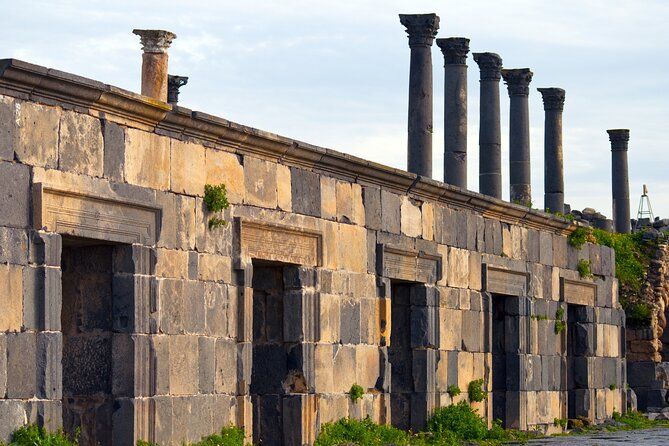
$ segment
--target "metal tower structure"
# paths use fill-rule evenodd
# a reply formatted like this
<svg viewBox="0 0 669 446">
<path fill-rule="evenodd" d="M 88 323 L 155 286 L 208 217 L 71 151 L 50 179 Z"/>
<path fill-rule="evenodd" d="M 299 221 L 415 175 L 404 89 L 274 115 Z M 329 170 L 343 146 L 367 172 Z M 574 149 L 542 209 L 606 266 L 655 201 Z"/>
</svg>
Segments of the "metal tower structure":
<svg viewBox="0 0 669 446">
<path fill-rule="evenodd" d="M 637 216 L 635 224 L 634 231 L 641 229 L 640 223 L 642 219 L 647 218 L 649 219 L 650 224 L 652 224 L 654 219 L 652 208 L 648 194 L 648 187 L 644 184 L 639 204 Z"/>
</svg>

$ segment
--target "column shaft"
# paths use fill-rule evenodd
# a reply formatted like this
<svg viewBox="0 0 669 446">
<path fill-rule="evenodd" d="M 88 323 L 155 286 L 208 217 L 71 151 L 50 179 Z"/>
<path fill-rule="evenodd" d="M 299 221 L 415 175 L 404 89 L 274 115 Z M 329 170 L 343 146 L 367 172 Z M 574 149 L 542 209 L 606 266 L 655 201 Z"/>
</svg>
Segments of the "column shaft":
<svg viewBox="0 0 669 446">
<path fill-rule="evenodd" d="M 448 38 L 444 39 L 437 39 L 437 44 L 441 49 L 444 56 L 445 77 L 444 92 L 444 182 L 456 186 L 466 189 L 467 185 L 467 70 L 466 59 L 469 48 L 469 39 L 463 38 Z"/>
<path fill-rule="evenodd" d="M 415 15 L 400 15 L 400 21 L 407 28 L 406 32 L 409 36 L 409 45 L 411 49 L 409 83 L 408 120 L 408 171 L 423 176 L 432 177 L 432 169 L 433 96 L 432 91 L 433 86 L 432 71 L 431 46 L 439 26 L 439 18 L 434 14 L 419 14 Z"/>
<path fill-rule="evenodd" d="M 562 115 L 565 97 L 565 93 L 563 89 L 555 88 L 539 88 L 543 98 L 545 113 L 544 164 L 544 207 L 546 211 L 564 213 L 564 182 L 562 138 Z"/>
<path fill-rule="evenodd" d="M 502 76 L 507 84 L 510 98 L 510 132 L 509 136 L 510 184 L 510 201 L 530 207 L 532 202 L 531 195 L 530 141 L 529 134 L 529 110 L 528 105 L 529 85 L 533 73 L 528 69 L 516 69 L 514 70 L 502 70 Z"/>
<path fill-rule="evenodd" d="M 168 55 L 167 51 L 176 35 L 168 31 L 160 30 L 144 30 L 134 29 L 133 33 L 140 36 L 143 52 L 142 62 L 141 91 L 142 95 L 164 102 L 168 101 Z"/>
<path fill-rule="evenodd" d="M 495 53 L 474 53 L 474 59 L 480 67 L 480 109 L 479 132 L 479 191 L 483 194 L 500 199 L 502 198 L 501 155 L 500 97 L 499 88 L 499 83 L 501 76 L 502 59 Z"/>
<path fill-rule="evenodd" d="M 612 158 L 612 195 L 613 215 L 615 231 L 621 233 L 627 233 L 631 232 L 630 212 L 629 186 L 628 165 L 628 158 L 627 154 L 628 150 L 629 130 L 625 129 L 607 130 L 611 142 Z"/>
</svg>

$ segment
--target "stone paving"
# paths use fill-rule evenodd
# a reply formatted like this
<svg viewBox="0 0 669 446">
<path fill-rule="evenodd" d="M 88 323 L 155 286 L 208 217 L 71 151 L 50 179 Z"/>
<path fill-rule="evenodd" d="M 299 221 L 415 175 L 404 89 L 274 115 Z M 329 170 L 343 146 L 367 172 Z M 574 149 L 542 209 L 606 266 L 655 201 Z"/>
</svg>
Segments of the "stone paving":
<svg viewBox="0 0 669 446">
<path fill-rule="evenodd" d="M 606 445 L 624 445 L 633 444 L 647 446 L 665 446 L 669 445 L 669 428 L 656 428 L 652 429 L 631 431 L 603 432 L 592 434 L 593 435 L 557 437 L 532 441 L 527 444 L 536 446 L 539 445 L 548 445 L 552 446 L 559 445 L 574 445 L 574 444 L 587 446 Z"/>
</svg>

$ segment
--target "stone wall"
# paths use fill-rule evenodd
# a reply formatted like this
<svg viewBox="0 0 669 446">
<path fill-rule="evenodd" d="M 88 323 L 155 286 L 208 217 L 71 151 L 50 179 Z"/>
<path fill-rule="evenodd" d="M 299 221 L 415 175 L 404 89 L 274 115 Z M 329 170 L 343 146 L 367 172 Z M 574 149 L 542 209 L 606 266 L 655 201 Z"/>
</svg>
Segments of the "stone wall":
<svg viewBox="0 0 669 446">
<path fill-rule="evenodd" d="M 250 433 L 269 423 L 281 424 L 285 444 L 311 444 L 322 424 L 347 416 L 420 428 L 433 408 L 466 399 L 469 383 L 482 378 L 488 399 L 472 405 L 489 420 L 500 415 L 508 427 L 554 430 L 553 419 L 582 415 L 598 421 L 625 409 L 624 314 L 618 305 L 613 250 L 592 244 L 577 251 L 566 242 L 572 226 L 552 216 L 354 158 L 180 108 L 173 109 L 111 87 L 9 61 L 0 76 L 0 175 L 5 186 L 0 192 L 0 277 L 11 286 L 0 289 L 0 371 L 0 440 L 26 421 L 60 427 L 64 421 L 63 384 L 70 355 L 61 325 L 66 285 L 61 282 L 61 251 L 75 243 L 113 245 L 112 286 L 112 344 L 106 354 L 111 366 L 112 444 L 127 444 L 139 438 L 169 444 L 196 439 L 232 422 Z M 225 184 L 231 206 L 220 215 L 228 224 L 210 230 L 203 198 L 205 184 Z M 575 268 L 582 257 L 591 261 L 594 278 L 580 278 Z M 354 383 L 366 391 L 356 403 L 347 394 Z M 456 384 L 463 393 L 452 399 L 446 390 Z M 29 97 L 22 85 L 40 80 Z M 38 73 L 21 78 L 11 70 Z"/>
</svg>

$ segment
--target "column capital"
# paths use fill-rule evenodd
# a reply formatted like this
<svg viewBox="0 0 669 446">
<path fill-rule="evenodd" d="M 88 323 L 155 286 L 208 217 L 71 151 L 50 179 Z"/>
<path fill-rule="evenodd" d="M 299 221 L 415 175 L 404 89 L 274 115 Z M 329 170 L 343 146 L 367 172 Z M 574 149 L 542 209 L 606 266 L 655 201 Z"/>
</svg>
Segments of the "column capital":
<svg viewBox="0 0 669 446">
<path fill-rule="evenodd" d="M 465 65 L 467 56 L 469 52 L 469 39 L 461 37 L 451 37 L 447 38 L 442 38 L 436 39 L 436 44 L 441 50 L 444 56 L 445 65 Z"/>
<path fill-rule="evenodd" d="M 611 144 L 611 151 L 628 151 L 629 129 L 609 129 L 607 131 Z"/>
<path fill-rule="evenodd" d="M 406 32 L 408 35 L 410 47 L 419 46 L 431 46 L 439 28 L 439 17 L 433 13 L 428 14 L 400 14 L 399 16 L 401 24 L 406 27 Z"/>
<path fill-rule="evenodd" d="M 145 53 L 166 53 L 176 35 L 171 32 L 163 30 L 150 30 L 134 29 L 132 32 L 140 37 L 142 48 Z"/>
<path fill-rule="evenodd" d="M 538 88 L 537 90 L 541 93 L 544 105 L 544 110 L 547 111 L 551 110 L 562 111 L 564 107 L 565 95 L 565 90 L 560 88 Z"/>
<path fill-rule="evenodd" d="M 532 79 L 533 74 L 529 68 L 522 68 L 520 69 L 502 69 L 501 74 L 508 87 L 509 96 L 529 96 L 529 85 Z"/>
<path fill-rule="evenodd" d="M 491 80 L 498 81 L 501 79 L 502 59 L 497 53 L 483 52 L 485 53 L 473 53 L 474 60 L 478 65 L 480 69 L 480 80 Z"/>
<path fill-rule="evenodd" d="M 168 103 L 173 104 L 178 104 L 179 88 L 186 85 L 188 81 L 188 77 L 184 76 L 172 75 L 168 75 Z"/>
</svg>

